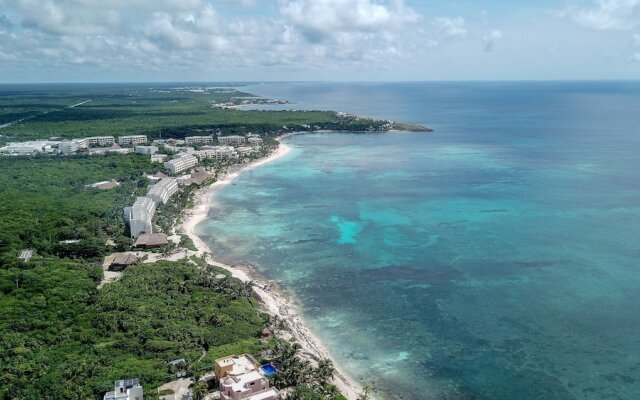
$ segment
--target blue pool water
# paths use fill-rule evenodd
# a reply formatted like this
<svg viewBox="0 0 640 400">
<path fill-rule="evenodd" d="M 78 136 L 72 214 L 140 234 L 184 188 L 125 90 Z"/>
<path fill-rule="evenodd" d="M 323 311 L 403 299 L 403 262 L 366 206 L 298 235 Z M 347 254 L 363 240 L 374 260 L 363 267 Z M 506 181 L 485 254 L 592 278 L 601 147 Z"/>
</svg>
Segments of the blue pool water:
<svg viewBox="0 0 640 400">
<path fill-rule="evenodd" d="M 361 114 L 426 124 L 436 129 L 433 134 L 397 133 L 375 135 L 319 134 L 291 137 L 286 142 L 293 149 L 286 157 L 245 174 L 219 192 L 212 201 L 211 218 L 197 227 L 201 235 L 226 262 L 249 261 L 268 277 L 278 280 L 296 298 L 307 321 L 347 372 L 391 398 L 418 399 L 640 399 L 640 112 L 640 83 L 575 83 L 286 84 L 255 86 L 248 91 L 295 101 L 294 107 L 337 109 Z"/>
<path fill-rule="evenodd" d="M 277 373 L 277 369 L 271 364 L 265 364 L 260 367 L 265 376 L 269 377 L 274 375 Z"/>
</svg>

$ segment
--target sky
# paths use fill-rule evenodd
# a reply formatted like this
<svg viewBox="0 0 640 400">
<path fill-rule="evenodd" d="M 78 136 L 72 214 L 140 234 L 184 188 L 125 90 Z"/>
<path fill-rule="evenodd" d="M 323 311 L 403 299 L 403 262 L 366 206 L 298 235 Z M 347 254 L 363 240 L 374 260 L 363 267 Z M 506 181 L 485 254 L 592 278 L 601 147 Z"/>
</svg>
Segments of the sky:
<svg viewBox="0 0 640 400">
<path fill-rule="evenodd" d="M 261 0 L 0 0 L 0 83 L 45 82 L 248 81 L 374 81 L 640 79 L 640 0 Z"/>
</svg>

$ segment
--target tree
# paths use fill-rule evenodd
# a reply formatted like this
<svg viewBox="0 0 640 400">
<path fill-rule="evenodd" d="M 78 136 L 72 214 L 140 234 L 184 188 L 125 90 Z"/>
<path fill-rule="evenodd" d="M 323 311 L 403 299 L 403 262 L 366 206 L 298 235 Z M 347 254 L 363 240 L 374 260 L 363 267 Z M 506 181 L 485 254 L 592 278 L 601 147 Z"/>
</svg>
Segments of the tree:
<svg viewBox="0 0 640 400">
<path fill-rule="evenodd" d="M 193 387 L 192 392 L 192 396 L 194 400 L 203 400 L 208 393 L 208 389 L 207 384 L 203 381 L 198 381 Z"/>
<path fill-rule="evenodd" d="M 371 398 L 371 390 L 369 386 L 370 385 L 365 385 L 362 392 L 357 398 L 357 400 L 370 400 Z"/>
<path fill-rule="evenodd" d="M 336 372 L 333 362 L 329 359 L 326 358 L 319 361 L 317 368 L 313 372 L 314 378 L 319 385 L 323 386 L 328 383 L 332 380 Z"/>
</svg>

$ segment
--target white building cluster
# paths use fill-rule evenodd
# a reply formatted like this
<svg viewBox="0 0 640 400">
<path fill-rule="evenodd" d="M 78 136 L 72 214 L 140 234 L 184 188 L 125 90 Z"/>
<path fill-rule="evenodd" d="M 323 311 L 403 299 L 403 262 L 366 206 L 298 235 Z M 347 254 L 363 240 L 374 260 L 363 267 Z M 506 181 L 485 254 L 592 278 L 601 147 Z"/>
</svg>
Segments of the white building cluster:
<svg viewBox="0 0 640 400">
<path fill-rule="evenodd" d="M 0 148 L 0 154 L 11 155 L 33 155 L 43 153 L 52 153 L 55 151 L 53 146 L 57 146 L 60 142 L 56 141 L 47 141 L 44 140 L 40 141 L 16 142 L 10 142 L 4 147 Z"/>
</svg>

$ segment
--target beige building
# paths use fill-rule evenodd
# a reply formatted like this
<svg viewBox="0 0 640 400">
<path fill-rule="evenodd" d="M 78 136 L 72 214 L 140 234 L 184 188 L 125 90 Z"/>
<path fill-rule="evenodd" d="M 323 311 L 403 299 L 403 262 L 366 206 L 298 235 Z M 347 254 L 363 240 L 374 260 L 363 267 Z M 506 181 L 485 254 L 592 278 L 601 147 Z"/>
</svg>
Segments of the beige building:
<svg viewBox="0 0 640 400">
<path fill-rule="evenodd" d="M 131 146 L 148 143 L 147 142 L 147 136 L 145 135 L 133 135 L 129 136 L 124 136 L 118 137 L 118 141 L 119 145 L 124 146 Z"/>
<path fill-rule="evenodd" d="M 198 164 L 198 160 L 194 155 L 186 154 L 171 160 L 164 163 L 165 167 L 170 173 L 175 175 L 188 170 L 194 167 Z"/>
<path fill-rule="evenodd" d="M 235 146 L 239 146 L 245 143 L 246 139 L 244 136 L 233 135 L 231 136 L 222 136 L 218 137 L 218 141 L 220 145 Z"/>
<path fill-rule="evenodd" d="M 259 137 L 252 136 L 247 139 L 248 143 L 252 146 L 257 147 L 261 147 L 263 144 L 263 139 Z"/>
<path fill-rule="evenodd" d="M 212 144 L 213 142 L 213 137 L 211 136 L 189 136 L 184 139 L 186 144 L 188 145 L 199 144 Z"/>
</svg>

